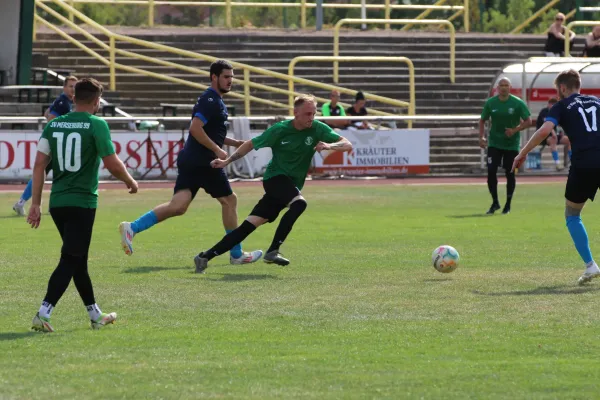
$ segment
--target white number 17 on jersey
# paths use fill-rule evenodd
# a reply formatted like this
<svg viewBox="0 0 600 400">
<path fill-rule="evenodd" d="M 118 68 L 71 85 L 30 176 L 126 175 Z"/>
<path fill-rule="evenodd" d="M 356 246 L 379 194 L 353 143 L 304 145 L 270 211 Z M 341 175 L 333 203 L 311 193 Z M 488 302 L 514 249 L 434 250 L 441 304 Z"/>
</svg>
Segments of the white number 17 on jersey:
<svg viewBox="0 0 600 400">
<path fill-rule="evenodd" d="M 597 130 L 597 117 L 596 112 L 597 108 L 596 106 L 592 106 L 592 107 L 585 109 L 585 113 L 583 108 L 579 106 L 578 110 L 582 117 L 586 127 L 588 133 L 589 132 L 596 132 Z M 592 118 L 592 125 L 591 128 L 587 118 L 586 113 L 587 113 L 591 114 Z"/>
</svg>

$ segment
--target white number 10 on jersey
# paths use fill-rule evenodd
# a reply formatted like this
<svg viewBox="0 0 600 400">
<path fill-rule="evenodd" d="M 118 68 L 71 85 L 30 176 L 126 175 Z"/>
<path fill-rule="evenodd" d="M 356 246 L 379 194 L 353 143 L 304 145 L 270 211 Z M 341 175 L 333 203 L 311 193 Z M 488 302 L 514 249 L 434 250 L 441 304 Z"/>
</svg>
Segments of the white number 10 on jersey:
<svg viewBox="0 0 600 400">
<path fill-rule="evenodd" d="M 64 132 L 54 132 L 53 136 L 57 141 L 57 160 L 59 164 L 59 168 L 62 173 L 62 171 L 77 172 L 81 167 L 81 136 L 78 132 L 73 132 L 67 135 L 66 140 L 66 146 L 64 146 L 65 136 Z M 64 147 L 64 153 L 62 152 Z"/>
</svg>

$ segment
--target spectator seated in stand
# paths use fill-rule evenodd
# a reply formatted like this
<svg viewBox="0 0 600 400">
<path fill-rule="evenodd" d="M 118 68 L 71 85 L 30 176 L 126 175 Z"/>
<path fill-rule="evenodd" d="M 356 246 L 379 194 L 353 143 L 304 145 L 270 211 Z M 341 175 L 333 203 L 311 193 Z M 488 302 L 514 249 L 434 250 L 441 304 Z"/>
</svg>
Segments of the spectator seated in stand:
<svg viewBox="0 0 600 400">
<path fill-rule="evenodd" d="M 586 45 L 584 51 L 584 57 L 600 57 L 600 25 L 594 27 L 592 31 L 586 37 Z"/>
<path fill-rule="evenodd" d="M 564 55 L 565 38 L 564 34 L 566 29 L 564 25 L 566 18 L 563 13 L 558 13 L 555 18 L 555 22 L 550 26 L 547 32 L 547 38 L 544 49 L 546 57 L 563 57 Z M 572 47 L 575 36 L 574 32 L 570 30 L 570 43 Z"/>
<path fill-rule="evenodd" d="M 324 104 L 321 109 L 321 113 L 323 117 L 331 116 L 333 117 L 346 116 L 345 111 L 341 104 L 338 103 L 340 97 L 340 93 L 336 90 L 333 90 L 330 95 L 330 99 L 331 101 Z M 329 127 L 336 129 L 344 129 L 350 125 L 349 121 L 345 120 L 323 120 L 322 122 L 326 123 Z"/>
<path fill-rule="evenodd" d="M 364 94 L 361 92 L 357 92 L 355 98 L 354 104 L 350 107 L 346 109 L 346 115 L 351 116 L 367 116 L 367 109 L 365 108 L 366 100 Z M 351 126 L 357 129 L 374 129 L 367 121 L 363 121 L 353 120 L 350 126 Z"/>
</svg>

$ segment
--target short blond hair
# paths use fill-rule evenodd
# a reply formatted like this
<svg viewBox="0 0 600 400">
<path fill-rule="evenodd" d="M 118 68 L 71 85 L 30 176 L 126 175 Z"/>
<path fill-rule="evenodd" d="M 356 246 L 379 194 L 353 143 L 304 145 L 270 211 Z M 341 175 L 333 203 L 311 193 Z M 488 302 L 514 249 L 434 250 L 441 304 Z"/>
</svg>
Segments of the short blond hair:
<svg viewBox="0 0 600 400">
<path fill-rule="evenodd" d="M 581 78 L 579 72 L 573 69 L 560 72 L 555 79 L 554 84 L 558 89 L 561 84 L 565 85 L 568 90 L 579 90 L 581 87 Z"/>
<path fill-rule="evenodd" d="M 304 103 L 311 102 L 316 106 L 317 106 L 317 102 L 315 97 L 312 95 L 305 94 L 303 95 L 297 96 L 294 101 L 294 108 L 301 107 Z"/>
</svg>

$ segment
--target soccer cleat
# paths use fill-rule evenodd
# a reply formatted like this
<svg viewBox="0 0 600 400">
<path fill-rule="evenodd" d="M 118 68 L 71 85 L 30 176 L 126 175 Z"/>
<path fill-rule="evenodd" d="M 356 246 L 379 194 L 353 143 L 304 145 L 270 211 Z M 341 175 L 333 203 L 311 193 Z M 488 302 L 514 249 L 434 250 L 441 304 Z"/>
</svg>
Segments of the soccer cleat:
<svg viewBox="0 0 600 400">
<path fill-rule="evenodd" d="M 32 324 L 32 329 L 36 331 L 47 332 L 52 333 L 50 332 L 54 332 L 54 330 L 50 323 L 50 319 L 40 316 L 38 312 L 33 319 Z"/>
<path fill-rule="evenodd" d="M 495 213 L 495 212 L 501 208 L 499 204 L 497 203 L 493 203 L 490 207 L 488 211 L 486 213 L 487 215 L 491 215 Z"/>
<path fill-rule="evenodd" d="M 560 164 L 556 164 L 556 170 L 558 171 L 562 171 L 564 168 L 565 167 Z"/>
<path fill-rule="evenodd" d="M 510 213 L 511 209 L 510 205 L 505 205 L 504 210 L 503 208 L 502 214 L 505 215 Z"/>
<path fill-rule="evenodd" d="M 256 262 L 257 261 L 261 258 L 263 254 L 262 250 L 254 250 L 256 251 L 248 252 L 243 252 L 241 257 L 237 258 L 234 258 L 230 256 L 230 264 L 235 265 L 247 264 Z"/>
<path fill-rule="evenodd" d="M 269 264 L 273 263 L 281 266 L 285 266 L 289 264 L 290 262 L 289 260 L 283 257 L 281 253 L 280 254 L 278 250 L 273 250 L 273 251 L 266 253 L 264 257 L 264 262 Z"/>
<path fill-rule="evenodd" d="M 122 247 L 126 255 L 132 255 L 133 253 L 132 241 L 135 234 L 134 233 L 131 227 L 131 222 L 123 222 L 119 224 L 119 229 L 121 236 L 121 241 Z"/>
<path fill-rule="evenodd" d="M 114 324 L 117 318 L 117 314 L 114 312 L 110 313 L 102 313 L 100 317 L 96 320 L 95 321 L 91 320 L 91 325 L 92 329 L 96 329 L 97 330 L 109 324 Z"/>
<path fill-rule="evenodd" d="M 578 280 L 578 285 L 583 285 L 590 282 L 595 278 L 600 277 L 600 271 L 597 267 L 595 268 L 589 268 L 582 274 Z"/>
<path fill-rule="evenodd" d="M 197 273 L 202 274 L 208 267 L 208 259 L 206 258 L 201 257 L 202 253 L 194 257 L 195 268 L 196 266 L 195 273 Z"/>
<path fill-rule="evenodd" d="M 20 204 L 20 202 L 18 202 L 14 204 L 12 209 L 20 216 L 25 216 L 26 214 L 25 209 L 23 204 Z"/>
</svg>

